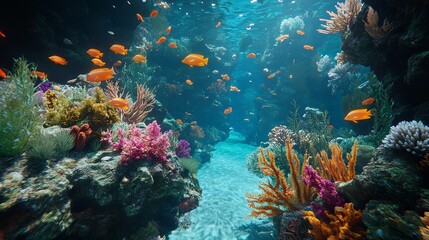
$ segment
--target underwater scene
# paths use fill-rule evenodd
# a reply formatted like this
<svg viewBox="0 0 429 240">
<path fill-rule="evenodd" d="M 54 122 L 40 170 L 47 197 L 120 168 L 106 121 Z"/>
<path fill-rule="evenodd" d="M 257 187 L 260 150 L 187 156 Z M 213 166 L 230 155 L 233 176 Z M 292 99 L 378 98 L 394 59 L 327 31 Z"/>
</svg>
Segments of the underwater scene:
<svg viewBox="0 0 429 240">
<path fill-rule="evenodd" d="M 429 0 L 176 0 L 79 0 L 69 1 L 35 0 L 31 1 L 3 1 L 0 23 L 0 240 L 162 240 L 352 240 L 356 239 L 429 240 Z"/>
</svg>

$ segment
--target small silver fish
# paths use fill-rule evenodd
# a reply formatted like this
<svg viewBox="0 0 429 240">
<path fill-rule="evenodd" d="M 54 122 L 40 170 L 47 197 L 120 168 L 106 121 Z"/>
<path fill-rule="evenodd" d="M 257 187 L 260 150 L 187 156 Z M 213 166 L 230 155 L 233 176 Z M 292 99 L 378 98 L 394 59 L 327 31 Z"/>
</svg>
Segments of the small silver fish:
<svg viewBox="0 0 429 240">
<path fill-rule="evenodd" d="M 73 45 L 72 41 L 70 39 L 66 38 L 63 39 L 64 44 L 69 45 Z"/>
<path fill-rule="evenodd" d="M 115 35 L 116 34 L 112 31 L 107 31 L 107 33 L 111 35 Z"/>
</svg>

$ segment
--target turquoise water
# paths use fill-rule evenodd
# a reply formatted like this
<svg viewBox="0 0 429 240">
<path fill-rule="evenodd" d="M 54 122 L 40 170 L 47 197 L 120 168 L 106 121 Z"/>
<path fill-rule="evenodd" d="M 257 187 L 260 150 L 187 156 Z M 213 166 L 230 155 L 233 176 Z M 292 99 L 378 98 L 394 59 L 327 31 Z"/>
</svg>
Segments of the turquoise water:
<svg viewBox="0 0 429 240">
<path fill-rule="evenodd" d="M 242 135 L 236 132 L 231 132 L 229 138 L 225 141 L 217 144 L 210 163 L 204 164 L 197 174 L 198 179 L 203 192 L 203 197 L 198 208 L 189 213 L 192 224 L 188 229 L 177 229 L 170 234 L 169 239 L 173 240 L 194 239 L 214 240 L 225 239 L 231 240 L 236 239 L 246 239 L 249 234 L 244 231 L 240 230 L 241 226 L 257 222 L 259 220 L 248 218 L 251 210 L 248 206 L 244 194 L 251 191 L 253 194 L 258 187 L 258 183 L 262 180 L 248 171 L 246 165 L 246 156 L 257 148 L 256 147 L 245 143 Z"/>
</svg>

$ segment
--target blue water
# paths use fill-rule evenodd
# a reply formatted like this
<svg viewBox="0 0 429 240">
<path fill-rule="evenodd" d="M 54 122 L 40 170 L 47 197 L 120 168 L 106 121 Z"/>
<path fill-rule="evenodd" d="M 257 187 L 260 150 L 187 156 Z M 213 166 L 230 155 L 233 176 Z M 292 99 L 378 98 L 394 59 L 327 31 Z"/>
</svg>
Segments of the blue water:
<svg viewBox="0 0 429 240">
<path fill-rule="evenodd" d="M 236 132 L 231 132 L 229 138 L 225 141 L 217 144 L 210 163 L 204 164 L 197 174 L 197 178 L 203 191 L 203 197 L 198 208 L 189 213 L 192 224 L 188 229 L 177 229 L 170 234 L 169 239 L 174 240 L 192 239 L 199 240 L 212 240 L 226 239 L 230 240 L 239 239 L 247 239 L 248 233 L 239 229 L 244 224 L 248 225 L 259 220 L 248 218 L 251 210 L 248 206 L 244 194 L 250 192 L 254 193 L 258 188 L 258 183 L 262 180 L 249 172 L 246 166 L 246 156 L 250 153 L 255 150 L 255 147 L 244 143 L 244 137 L 240 134 Z"/>
</svg>

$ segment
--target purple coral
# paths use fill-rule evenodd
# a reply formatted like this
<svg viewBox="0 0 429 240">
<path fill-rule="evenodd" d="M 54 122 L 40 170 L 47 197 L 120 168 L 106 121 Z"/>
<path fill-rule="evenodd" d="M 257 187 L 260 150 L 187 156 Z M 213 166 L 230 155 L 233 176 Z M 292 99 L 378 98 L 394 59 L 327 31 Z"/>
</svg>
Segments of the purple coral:
<svg viewBox="0 0 429 240">
<path fill-rule="evenodd" d="M 323 205 L 319 204 L 315 202 L 312 202 L 311 205 L 315 213 L 320 216 L 326 217 L 324 211 L 326 210 L 331 213 L 333 213 L 336 206 L 344 207 L 345 200 L 339 196 L 334 183 L 333 183 L 328 180 L 322 178 L 310 165 L 306 165 L 304 170 L 306 177 L 302 179 L 305 184 L 315 188 L 318 192 L 320 197 L 323 202 Z"/>
<path fill-rule="evenodd" d="M 145 133 L 134 124 L 130 126 L 130 129 L 126 132 L 118 128 L 118 135 L 119 139 L 116 143 L 112 141 L 111 132 L 107 130 L 105 139 L 112 145 L 114 151 L 121 152 L 121 156 L 122 158 L 120 163 L 125 165 L 133 161 L 142 159 L 153 160 L 160 162 L 167 162 L 170 154 L 169 149 L 170 145 L 168 137 L 169 132 L 163 133 L 161 135 L 161 127 L 154 121 L 146 127 Z"/>
<path fill-rule="evenodd" d="M 36 91 L 40 91 L 44 93 L 48 90 L 50 90 L 52 87 L 52 83 L 47 81 L 46 81 L 42 83 L 37 87 Z"/>
<path fill-rule="evenodd" d="M 185 140 L 180 140 L 175 150 L 176 155 L 179 157 L 190 157 L 190 152 L 191 150 L 189 142 Z"/>
</svg>

